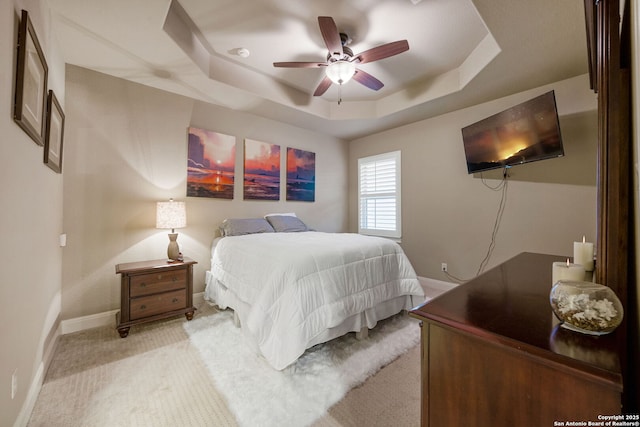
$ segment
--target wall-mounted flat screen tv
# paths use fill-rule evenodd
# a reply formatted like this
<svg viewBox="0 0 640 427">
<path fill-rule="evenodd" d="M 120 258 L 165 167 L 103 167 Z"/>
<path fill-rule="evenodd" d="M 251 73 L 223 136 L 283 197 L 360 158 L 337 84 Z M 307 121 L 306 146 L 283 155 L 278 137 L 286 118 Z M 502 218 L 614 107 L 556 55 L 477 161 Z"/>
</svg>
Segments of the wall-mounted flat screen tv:
<svg viewBox="0 0 640 427">
<path fill-rule="evenodd" d="M 554 91 L 551 91 L 463 128 L 462 133 L 468 173 L 470 174 L 487 170 L 507 167 L 550 158 L 563 157 L 564 152 L 558 117 Z"/>
</svg>

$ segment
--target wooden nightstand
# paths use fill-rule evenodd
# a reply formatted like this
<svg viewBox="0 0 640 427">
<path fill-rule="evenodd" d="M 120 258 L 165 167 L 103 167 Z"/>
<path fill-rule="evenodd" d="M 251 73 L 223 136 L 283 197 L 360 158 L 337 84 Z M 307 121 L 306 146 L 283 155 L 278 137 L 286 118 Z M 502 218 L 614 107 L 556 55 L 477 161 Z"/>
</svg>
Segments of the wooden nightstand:
<svg viewBox="0 0 640 427">
<path fill-rule="evenodd" d="M 121 275 L 121 310 L 116 315 L 117 330 L 123 339 L 127 336 L 132 325 L 148 322 L 184 314 L 188 321 L 192 319 L 196 309 L 193 305 L 193 265 L 198 263 L 186 257 L 183 262 L 168 262 L 164 259 L 120 264 L 116 265 L 116 273 Z"/>
</svg>

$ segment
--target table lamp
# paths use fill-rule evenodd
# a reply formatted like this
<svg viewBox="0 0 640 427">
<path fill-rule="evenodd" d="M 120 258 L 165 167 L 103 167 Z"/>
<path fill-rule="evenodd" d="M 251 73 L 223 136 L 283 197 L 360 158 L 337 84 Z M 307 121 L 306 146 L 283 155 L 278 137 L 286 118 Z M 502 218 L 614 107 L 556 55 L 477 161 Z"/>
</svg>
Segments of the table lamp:
<svg viewBox="0 0 640 427">
<path fill-rule="evenodd" d="M 168 235 L 170 240 L 167 252 L 170 261 L 181 261 L 182 259 L 177 242 L 177 233 L 175 233 L 175 228 L 182 228 L 186 227 L 186 210 L 184 202 L 177 202 L 171 199 L 167 202 L 157 202 L 156 228 L 165 229 L 171 229 L 171 233 Z"/>
</svg>

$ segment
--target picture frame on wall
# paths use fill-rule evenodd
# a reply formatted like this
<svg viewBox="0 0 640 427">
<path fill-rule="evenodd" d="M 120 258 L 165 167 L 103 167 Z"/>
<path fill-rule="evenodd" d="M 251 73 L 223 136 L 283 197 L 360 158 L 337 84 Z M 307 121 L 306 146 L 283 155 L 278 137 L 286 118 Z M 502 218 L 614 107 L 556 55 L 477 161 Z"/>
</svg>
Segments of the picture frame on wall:
<svg viewBox="0 0 640 427">
<path fill-rule="evenodd" d="M 236 137 L 218 132 L 195 127 L 188 127 L 187 189 L 187 197 L 200 197 L 230 199 L 234 198 L 236 148 Z"/>
<path fill-rule="evenodd" d="M 49 90 L 47 105 L 46 134 L 44 152 L 44 163 L 48 165 L 51 169 L 58 173 L 62 173 L 62 161 L 64 134 L 64 129 L 65 115 L 53 91 Z"/>
<path fill-rule="evenodd" d="M 17 63 L 15 87 L 14 120 L 38 145 L 44 145 L 46 128 L 45 118 L 46 114 L 48 67 L 34 28 L 27 11 L 22 10 L 21 21 L 19 26 Z"/>
<path fill-rule="evenodd" d="M 287 164 L 286 201 L 298 201 L 315 202 L 315 169 L 316 161 L 314 152 L 287 147 Z"/>
<path fill-rule="evenodd" d="M 268 200 L 275 201 L 280 200 L 280 145 L 249 139 L 245 139 L 244 150 L 244 179 L 243 188 L 244 200 Z"/>
</svg>

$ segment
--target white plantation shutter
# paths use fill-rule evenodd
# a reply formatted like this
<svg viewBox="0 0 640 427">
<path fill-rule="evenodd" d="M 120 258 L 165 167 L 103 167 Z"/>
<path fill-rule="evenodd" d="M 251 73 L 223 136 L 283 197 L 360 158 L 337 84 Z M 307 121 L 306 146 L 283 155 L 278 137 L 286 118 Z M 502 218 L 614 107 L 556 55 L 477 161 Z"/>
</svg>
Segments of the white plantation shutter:
<svg viewBox="0 0 640 427">
<path fill-rule="evenodd" d="M 359 232 L 365 234 L 401 238 L 400 191 L 401 160 L 400 151 L 396 151 L 359 159 L 358 164 L 359 182 L 358 186 L 359 198 Z"/>
</svg>

